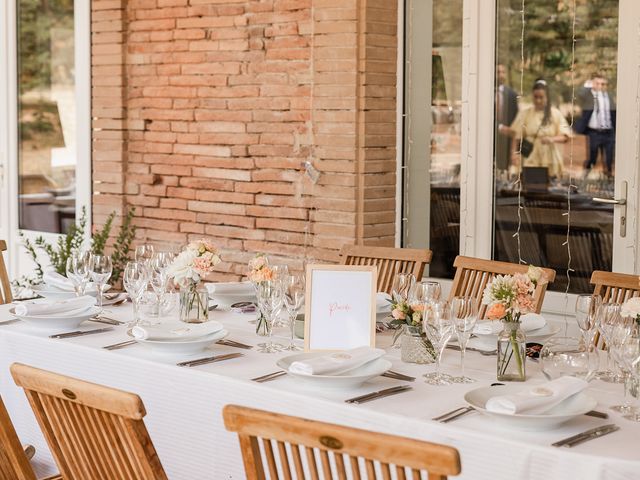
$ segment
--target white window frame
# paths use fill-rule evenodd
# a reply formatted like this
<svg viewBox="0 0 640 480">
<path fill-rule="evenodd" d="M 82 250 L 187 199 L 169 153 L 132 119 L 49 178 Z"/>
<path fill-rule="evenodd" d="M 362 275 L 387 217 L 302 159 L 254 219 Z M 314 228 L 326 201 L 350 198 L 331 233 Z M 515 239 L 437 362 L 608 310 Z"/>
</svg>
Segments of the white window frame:
<svg viewBox="0 0 640 480">
<path fill-rule="evenodd" d="M 0 65 L 5 73 L 0 76 L 0 112 L 5 112 L 0 117 L 0 237 L 6 236 L 9 251 L 8 268 L 10 277 L 15 278 L 30 273 L 34 267 L 20 244 L 18 213 L 18 141 L 17 104 L 18 100 L 17 77 L 17 0 L 9 0 L 2 2 L 0 9 L 0 30 L 5 33 L 0 39 Z M 76 119 L 76 211 L 78 216 L 84 206 L 87 212 L 88 224 L 87 236 L 90 236 L 92 183 L 91 178 L 92 165 L 91 158 L 91 9 L 90 2 L 83 0 L 74 0 L 74 35 Z M 32 239 L 40 235 L 54 242 L 59 235 L 41 232 L 22 230 L 26 237 Z"/>
<path fill-rule="evenodd" d="M 490 259 L 492 255 L 493 229 L 493 122 L 494 106 L 495 45 L 497 0 L 463 0 L 462 117 L 460 254 Z M 640 249 L 637 245 L 640 238 L 640 187 L 640 155 L 640 100 L 622 102 L 618 101 L 616 151 L 616 158 L 635 159 L 635 162 L 618 162 L 614 187 L 618 193 L 624 180 L 629 182 L 630 193 L 627 199 L 627 234 L 625 238 L 616 238 L 620 225 L 620 211 L 616 208 L 614 214 L 614 237 L 613 272 L 640 274 Z M 620 0 L 618 34 L 618 92 L 640 92 L 640 39 L 638 33 L 640 21 L 640 5 L 634 0 Z M 404 57 L 403 42 L 399 40 L 398 57 L 398 175 L 398 187 L 402 187 L 401 168 L 403 156 L 403 96 L 404 82 L 403 67 Z M 576 295 L 547 291 L 542 311 L 559 315 L 573 315 Z M 402 236 L 402 193 L 398 193 L 397 219 L 398 239 Z M 398 39 L 404 39 L 403 23 L 404 15 L 403 0 L 399 0 L 399 17 Z M 447 293 L 452 280 L 438 279 Z M 558 271 L 556 275 L 566 275 L 564 271 Z"/>
</svg>

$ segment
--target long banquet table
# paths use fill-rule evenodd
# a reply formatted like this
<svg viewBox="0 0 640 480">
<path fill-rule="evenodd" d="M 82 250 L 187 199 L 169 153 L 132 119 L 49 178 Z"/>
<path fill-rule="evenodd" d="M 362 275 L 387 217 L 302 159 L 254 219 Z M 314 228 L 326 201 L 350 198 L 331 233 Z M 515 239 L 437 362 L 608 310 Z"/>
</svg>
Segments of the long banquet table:
<svg viewBox="0 0 640 480">
<path fill-rule="evenodd" d="M 47 333 L 32 329 L 19 321 L 10 321 L 9 306 L 0 306 L 0 391 L 23 443 L 33 444 L 38 449 L 33 463 L 40 476 L 53 473 L 56 469 L 24 395 L 15 385 L 9 373 L 10 363 L 19 362 L 137 393 L 142 399 L 148 412 L 145 423 L 169 478 L 178 480 L 245 479 L 237 437 L 224 429 L 221 411 L 226 404 L 239 404 L 277 412 L 452 445 L 460 451 L 462 463 L 460 479 L 491 480 L 537 479 L 628 480 L 640 478 L 640 424 L 633 423 L 612 412 L 608 421 L 582 415 L 554 431 L 528 432 L 502 428 L 476 412 L 447 424 L 434 423 L 431 418 L 464 404 L 463 396 L 466 391 L 495 382 L 495 358 L 472 352 L 467 353 L 467 375 L 478 379 L 478 383 L 440 387 L 427 385 L 418 378 L 411 391 L 359 405 L 345 404 L 344 399 L 402 383 L 382 376 L 354 390 L 312 390 L 286 376 L 263 384 L 251 382 L 251 378 L 277 370 L 275 362 L 282 354 L 265 354 L 218 345 L 212 347 L 215 353 L 244 352 L 245 357 L 193 368 L 177 367 L 174 363 L 188 358 L 158 357 L 139 344 L 109 352 L 100 347 L 127 339 L 126 327 L 115 327 L 110 332 L 60 340 L 49 339 Z M 255 336 L 247 315 L 215 311 L 214 318 L 222 322 L 230 333 L 229 338 L 254 345 L 263 339 Z M 607 423 L 616 423 L 622 428 L 617 432 L 570 449 L 550 447 L 550 443 L 590 428 Z M 593 381 L 589 391 L 599 400 L 598 409 L 604 411 L 621 400 L 622 386 Z M 418 377 L 434 367 L 401 363 L 398 349 L 387 348 L 395 370 Z M 446 350 L 444 357 L 444 372 L 459 373 L 459 352 Z M 126 305 L 111 309 L 110 316 L 123 320 L 131 319 L 131 307 Z M 544 380 L 537 363 L 528 362 L 529 382 Z M 389 335 L 379 335 L 378 344 L 389 347 Z M 81 328 L 96 328 L 104 325 L 88 323 Z"/>
</svg>

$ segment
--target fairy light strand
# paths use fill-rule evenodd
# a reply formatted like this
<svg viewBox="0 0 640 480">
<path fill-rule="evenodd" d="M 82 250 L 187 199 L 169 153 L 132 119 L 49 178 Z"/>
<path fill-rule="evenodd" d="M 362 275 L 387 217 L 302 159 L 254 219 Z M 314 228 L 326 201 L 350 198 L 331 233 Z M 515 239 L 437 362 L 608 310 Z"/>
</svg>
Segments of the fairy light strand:
<svg viewBox="0 0 640 480">
<path fill-rule="evenodd" d="M 517 219 L 518 219 L 516 231 L 513 236 L 516 240 L 517 244 L 517 248 L 518 260 L 520 264 L 528 263 L 522 258 L 521 247 L 521 242 L 522 212 L 523 208 L 522 201 L 522 166 L 523 162 L 522 157 L 522 141 L 519 141 L 518 153 L 520 164 L 517 170 L 517 179 L 516 183 L 517 187 Z M 525 57 L 524 52 L 525 30 L 525 0 L 522 0 L 520 13 L 521 17 L 520 53 L 520 74 L 519 101 L 524 97 L 524 73 Z M 524 127 L 521 137 L 524 139 Z"/>
</svg>

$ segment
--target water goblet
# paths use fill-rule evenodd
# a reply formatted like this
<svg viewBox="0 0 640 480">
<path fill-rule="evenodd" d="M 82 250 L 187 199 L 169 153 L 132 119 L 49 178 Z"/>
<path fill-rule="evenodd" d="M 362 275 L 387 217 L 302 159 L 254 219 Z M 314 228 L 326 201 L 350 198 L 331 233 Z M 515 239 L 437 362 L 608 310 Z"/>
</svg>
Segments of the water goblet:
<svg viewBox="0 0 640 480">
<path fill-rule="evenodd" d="M 576 301 L 576 321 L 581 332 L 584 343 L 586 347 L 591 349 L 594 348 L 593 342 L 597 331 L 597 313 L 602 303 L 602 297 L 599 295 L 578 295 Z"/>
<path fill-rule="evenodd" d="M 623 403 L 618 405 L 614 405 L 610 407 L 611 410 L 626 414 L 632 413 L 633 407 L 628 399 L 629 389 L 633 381 L 631 373 L 627 368 L 621 356 L 621 348 L 627 338 L 633 334 L 635 325 L 635 319 L 621 317 L 620 322 L 613 326 L 609 332 L 607 343 L 609 354 L 614 363 L 617 368 L 623 384 Z"/>
<path fill-rule="evenodd" d="M 98 290 L 99 306 L 102 311 L 103 305 L 103 296 L 105 289 L 107 283 L 112 274 L 113 268 L 111 256 L 105 255 L 91 255 L 89 262 L 89 268 L 91 279 L 96 285 Z"/>
<path fill-rule="evenodd" d="M 465 376 L 465 354 L 467 345 L 477 321 L 478 312 L 476 302 L 474 298 L 469 296 L 456 296 L 450 301 L 451 317 L 458 339 L 458 343 L 460 347 L 461 359 L 461 367 L 462 373 L 460 377 L 453 377 L 453 383 L 472 383 L 476 380 Z"/>
<path fill-rule="evenodd" d="M 410 291 L 416 281 L 415 276 L 410 273 L 397 273 L 394 277 L 392 284 L 392 300 L 397 303 L 403 302 L 407 300 Z"/>
<path fill-rule="evenodd" d="M 67 259 L 66 266 L 66 270 L 67 278 L 69 278 L 73 284 L 76 296 L 84 296 L 90 276 L 89 266 L 90 252 L 76 252 Z"/>
<path fill-rule="evenodd" d="M 421 281 L 416 283 L 409 289 L 408 300 L 410 304 L 427 303 L 433 303 L 439 300 L 441 292 L 441 287 L 439 283 L 434 281 Z"/>
<path fill-rule="evenodd" d="M 447 385 L 451 384 L 452 376 L 440 373 L 440 368 L 441 358 L 446 345 L 453 333 L 453 325 L 450 318 L 450 308 L 447 302 L 431 302 L 425 301 L 420 306 L 423 312 L 423 328 L 435 351 L 435 361 L 436 367 L 435 372 L 424 375 L 426 384 L 435 385 Z"/>
<path fill-rule="evenodd" d="M 166 292 L 168 283 L 168 279 L 167 270 L 173 261 L 174 257 L 174 254 L 167 252 L 155 252 L 150 261 L 149 273 L 150 283 L 156 295 L 157 307 L 158 314 Z"/>
<path fill-rule="evenodd" d="M 637 404 L 640 396 L 640 392 L 638 392 L 637 386 L 640 382 L 640 335 L 636 332 L 634 332 L 626 338 L 617 349 L 618 349 L 618 356 L 625 368 L 630 374 L 632 380 L 636 386 L 635 393 L 636 401 L 636 405 L 629 414 L 624 416 L 624 418 L 636 422 L 640 422 L 640 405 Z"/>
<path fill-rule="evenodd" d="M 276 280 L 264 281 L 258 284 L 257 294 L 258 306 L 266 320 L 268 339 L 267 343 L 258 344 L 259 349 L 258 351 L 262 353 L 274 353 L 282 350 L 282 345 L 274 344 L 272 338 L 275 321 L 277 314 L 281 308 L 283 299 L 282 282 Z"/>
<path fill-rule="evenodd" d="M 282 283 L 289 274 L 289 270 L 287 264 L 277 264 L 270 267 L 273 273 L 272 280 Z M 279 315 L 282 308 L 282 302 L 278 310 L 274 315 L 275 319 L 273 324 L 277 327 L 286 327 L 287 325 L 285 321 L 280 319 Z"/>
<path fill-rule="evenodd" d="M 132 326 L 138 325 L 140 322 L 140 301 L 147 288 L 148 276 L 148 270 L 142 262 L 128 262 L 125 267 L 123 278 L 123 285 L 133 303 L 134 318 Z"/>
<path fill-rule="evenodd" d="M 620 314 L 621 305 L 617 303 L 602 303 L 598 309 L 597 314 L 597 327 L 605 342 L 606 352 L 606 366 L 605 370 L 597 372 L 597 377 L 601 380 L 612 383 L 619 383 L 621 380 L 620 376 L 615 374 L 611 369 L 611 358 L 609 344 L 612 339 L 613 330 L 616 325 L 622 321 Z"/>
<path fill-rule="evenodd" d="M 290 275 L 284 278 L 283 285 L 284 290 L 283 301 L 289 317 L 290 339 L 290 344 L 284 349 L 290 351 L 297 351 L 302 350 L 302 348 L 294 344 L 294 337 L 295 321 L 299 311 L 304 301 L 305 295 L 305 280 L 303 275 Z"/>
<path fill-rule="evenodd" d="M 149 244 L 143 244 L 137 246 L 135 250 L 135 261 L 139 262 L 143 262 L 148 265 L 154 253 L 154 249 L 153 245 Z"/>
</svg>

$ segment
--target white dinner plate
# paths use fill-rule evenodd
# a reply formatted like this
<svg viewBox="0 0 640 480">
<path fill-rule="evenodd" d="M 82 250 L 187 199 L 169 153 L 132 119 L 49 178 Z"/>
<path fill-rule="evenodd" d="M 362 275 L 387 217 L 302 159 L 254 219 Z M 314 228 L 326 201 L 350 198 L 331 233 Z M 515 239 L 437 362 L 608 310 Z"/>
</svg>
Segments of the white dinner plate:
<svg viewBox="0 0 640 480">
<path fill-rule="evenodd" d="M 301 361 L 328 354 L 325 352 L 312 352 L 292 355 L 282 358 L 277 361 L 277 366 L 285 370 L 293 377 L 311 386 L 322 388 L 351 388 L 356 387 L 367 381 L 380 375 L 391 368 L 392 363 L 384 358 L 379 358 L 362 366 L 339 375 L 308 375 L 290 372 L 289 367 L 294 361 Z"/>
<path fill-rule="evenodd" d="M 35 285 L 31 287 L 34 293 L 45 298 L 55 300 L 62 300 L 77 297 L 74 291 L 63 290 L 56 287 L 45 284 L 41 284 L 39 285 Z M 94 284 L 90 284 L 86 289 L 85 294 L 90 296 L 97 297 L 97 289 Z M 105 291 L 109 289 L 108 285 Z"/>
<path fill-rule="evenodd" d="M 155 354 L 172 355 L 188 355 L 198 353 L 206 349 L 210 344 L 226 337 L 229 332 L 223 329 L 219 331 L 196 339 L 179 340 L 181 339 L 163 341 L 138 339 L 133 337 L 136 342 L 148 348 Z M 127 333 L 131 336 L 130 332 Z"/>
<path fill-rule="evenodd" d="M 45 315 L 29 316 L 17 315 L 13 307 L 9 311 L 12 315 L 34 327 L 50 329 L 73 329 L 77 327 L 83 322 L 95 316 L 100 313 L 100 308 L 96 306 L 93 306 L 82 313 L 78 313 L 70 316 L 62 314 L 52 315 Z"/>
<path fill-rule="evenodd" d="M 508 385 L 477 388 L 466 393 L 464 397 L 465 401 L 480 413 L 489 417 L 499 425 L 525 430 L 543 430 L 552 429 L 573 418 L 584 414 L 595 408 L 597 404 L 596 400 L 585 392 L 580 392 L 543 414 L 507 414 L 487 411 L 485 407 L 488 400 L 494 396 L 514 394 L 527 389 L 531 389 L 534 385 L 521 384 L 519 385 Z"/>
</svg>

